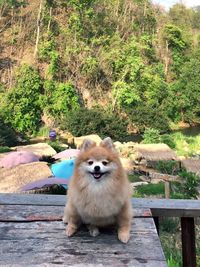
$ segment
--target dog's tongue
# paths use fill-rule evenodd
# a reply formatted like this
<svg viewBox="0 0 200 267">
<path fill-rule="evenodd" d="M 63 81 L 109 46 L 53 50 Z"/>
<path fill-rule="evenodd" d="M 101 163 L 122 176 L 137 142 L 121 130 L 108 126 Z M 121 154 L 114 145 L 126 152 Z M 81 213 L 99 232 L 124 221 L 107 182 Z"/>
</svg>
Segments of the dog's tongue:
<svg viewBox="0 0 200 267">
<path fill-rule="evenodd" d="M 99 179 L 101 176 L 101 174 L 99 173 L 95 173 L 93 174 L 95 179 Z"/>
</svg>

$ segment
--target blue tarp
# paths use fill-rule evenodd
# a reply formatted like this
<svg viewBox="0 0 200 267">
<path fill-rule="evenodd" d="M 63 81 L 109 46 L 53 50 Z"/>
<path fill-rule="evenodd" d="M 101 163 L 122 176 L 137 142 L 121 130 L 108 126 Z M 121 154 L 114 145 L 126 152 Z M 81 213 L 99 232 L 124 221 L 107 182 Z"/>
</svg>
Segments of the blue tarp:
<svg viewBox="0 0 200 267">
<path fill-rule="evenodd" d="M 51 165 L 51 170 L 54 176 L 65 179 L 70 180 L 70 179 L 73 174 L 74 170 L 75 160 L 73 159 L 68 159 L 70 160 L 65 160 L 61 162 L 57 163 Z M 65 188 L 67 188 L 67 186 L 65 185 L 62 186 Z"/>
</svg>

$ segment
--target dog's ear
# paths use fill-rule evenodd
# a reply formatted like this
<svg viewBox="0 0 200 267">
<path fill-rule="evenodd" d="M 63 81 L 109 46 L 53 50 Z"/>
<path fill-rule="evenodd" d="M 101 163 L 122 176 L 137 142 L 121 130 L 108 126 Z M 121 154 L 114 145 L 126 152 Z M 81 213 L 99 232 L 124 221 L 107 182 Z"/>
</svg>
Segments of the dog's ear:
<svg viewBox="0 0 200 267">
<path fill-rule="evenodd" d="M 109 137 L 108 137 L 103 140 L 102 141 L 100 144 L 100 146 L 104 147 L 113 151 L 116 151 L 115 147 L 111 138 Z"/>
<path fill-rule="evenodd" d="M 93 141 L 89 139 L 85 139 L 82 144 L 80 148 L 81 152 L 88 150 L 88 149 L 93 147 L 96 146 L 96 143 Z"/>
</svg>

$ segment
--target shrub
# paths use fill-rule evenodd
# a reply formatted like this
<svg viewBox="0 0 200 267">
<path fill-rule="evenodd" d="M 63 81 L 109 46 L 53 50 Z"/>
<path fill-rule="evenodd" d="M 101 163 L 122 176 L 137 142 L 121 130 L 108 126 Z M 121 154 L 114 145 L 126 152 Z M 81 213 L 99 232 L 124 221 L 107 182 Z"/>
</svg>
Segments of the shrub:
<svg viewBox="0 0 200 267">
<path fill-rule="evenodd" d="M 15 131 L 11 128 L 9 124 L 6 124 L 0 117 L 0 146 L 13 146 L 17 144 L 17 139 Z M 1 147 L 1 152 L 7 152 L 5 147 Z"/>
<path fill-rule="evenodd" d="M 10 152 L 12 150 L 10 148 L 6 146 L 2 146 L 2 148 L 0 145 L 0 153 Z"/>
<path fill-rule="evenodd" d="M 182 179 L 181 183 L 177 182 L 174 182 L 173 185 L 173 191 L 172 196 L 173 198 L 184 199 L 197 199 L 199 194 L 197 187 L 200 181 L 200 177 L 195 174 L 191 172 L 188 172 L 184 170 L 180 172 L 179 171 L 179 175 Z"/>
<path fill-rule="evenodd" d="M 73 85 L 69 82 L 64 83 L 60 83 L 52 81 L 47 80 L 44 84 L 44 88 L 45 92 L 44 100 L 43 102 L 45 107 L 45 111 L 56 119 L 60 121 L 67 117 L 69 112 L 74 110 L 79 109 L 80 105 L 79 104 L 79 98 L 75 89 Z"/>
<path fill-rule="evenodd" d="M 168 134 L 164 134 L 160 136 L 160 141 L 165 144 L 169 146 L 170 148 L 175 149 L 176 145 L 174 141 L 172 136 Z"/>
<path fill-rule="evenodd" d="M 153 128 L 146 128 L 143 136 L 143 143 L 146 144 L 151 144 L 160 143 L 161 137 L 160 139 L 160 134 L 158 130 Z"/>
<path fill-rule="evenodd" d="M 178 170 L 179 172 L 179 167 L 177 162 L 172 160 L 167 160 L 169 161 L 160 161 L 156 162 L 155 169 L 162 173 L 168 174 L 172 175 L 177 174 Z"/>
<path fill-rule="evenodd" d="M 160 223 L 160 230 L 168 233 L 172 233 L 175 234 L 178 230 L 180 226 L 179 223 L 179 219 L 177 218 L 169 218 L 165 217 L 167 218 L 163 218 Z"/>
<path fill-rule="evenodd" d="M 63 121 L 62 128 L 69 130 L 74 136 L 79 136 L 91 134 L 99 134 L 102 138 L 108 136 L 115 140 L 122 140 L 127 134 L 127 125 L 128 125 L 127 121 L 120 118 L 117 114 L 113 114 L 109 112 L 99 108 L 88 109 L 82 108 L 81 109 L 75 110 L 69 113 L 67 117 Z"/>
<path fill-rule="evenodd" d="M 169 130 L 169 122 L 167 117 L 162 107 L 156 106 L 148 106 L 143 103 L 144 104 L 139 105 L 134 108 L 132 108 L 132 110 L 129 114 L 131 120 L 139 129 L 142 133 L 145 129 L 146 128 L 153 128 L 159 130 L 159 132 L 165 132 Z"/>
<path fill-rule="evenodd" d="M 42 113 L 41 106 L 41 96 L 42 86 L 40 77 L 38 71 L 31 67 L 32 66 L 24 65 L 17 70 L 16 75 L 16 83 L 14 87 L 8 92 L 5 98 L 4 105 L 4 114 L 5 120 L 9 122 L 13 127 L 15 129 L 19 131 L 19 132 L 32 133 L 36 130 L 40 123 L 41 111 Z"/>
<path fill-rule="evenodd" d="M 66 148 L 61 145 L 63 144 L 59 141 L 57 140 L 55 141 L 49 141 L 47 142 L 48 144 L 49 145 L 58 153 L 65 150 Z"/>
</svg>

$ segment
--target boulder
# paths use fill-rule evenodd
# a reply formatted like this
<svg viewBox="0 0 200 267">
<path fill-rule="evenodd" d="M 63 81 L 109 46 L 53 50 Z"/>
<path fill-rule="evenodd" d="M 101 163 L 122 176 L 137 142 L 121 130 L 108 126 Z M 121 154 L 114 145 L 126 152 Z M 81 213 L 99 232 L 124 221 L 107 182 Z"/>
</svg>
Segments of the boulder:
<svg viewBox="0 0 200 267">
<path fill-rule="evenodd" d="M 95 134 L 90 134 L 92 135 L 88 135 L 79 137 L 74 137 L 74 146 L 75 144 L 76 148 L 80 148 L 82 144 L 85 139 L 89 139 L 97 143 L 98 145 L 102 140 L 99 136 Z"/>
<path fill-rule="evenodd" d="M 123 167 L 127 173 L 131 173 L 133 171 L 134 167 L 134 162 L 131 160 L 127 158 L 121 157 L 120 158 L 121 162 Z"/>
<path fill-rule="evenodd" d="M 133 182 L 135 183 L 131 183 L 132 188 L 142 185 L 147 185 L 149 183 L 147 182 Z"/>
<path fill-rule="evenodd" d="M 9 169 L 5 168 L 0 168 L 0 193 L 15 193 L 20 192 L 20 188 L 31 182 L 32 182 L 52 176 L 52 173 L 47 163 L 43 162 L 32 162 L 34 163 L 23 164 Z"/>
<path fill-rule="evenodd" d="M 40 157 L 45 156 L 52 156 L 56 154 L 57 153 L 51 146 L 46 143 L 39 143 L 35 144 L 28 145 L 22 146 L 18 146 L 14 148 L 18 151 L 24 150 L 22 151 L 27 151 L 31 152 Z"/>
</svg>

